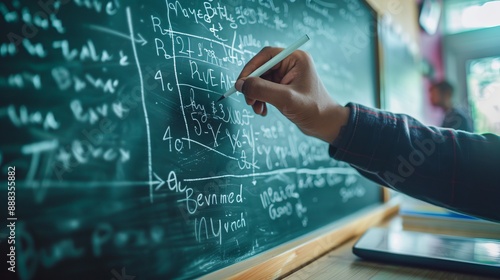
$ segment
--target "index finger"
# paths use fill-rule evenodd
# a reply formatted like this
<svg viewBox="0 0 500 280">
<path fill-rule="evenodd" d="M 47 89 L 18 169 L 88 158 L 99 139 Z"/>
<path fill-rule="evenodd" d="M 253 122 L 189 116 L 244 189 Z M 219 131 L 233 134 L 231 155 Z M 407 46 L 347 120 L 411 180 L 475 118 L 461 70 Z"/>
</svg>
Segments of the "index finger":
<svg viewBox="0 0 500 280">
<path fill-rule="evenodd" d="M 283 48 L 268 47 L 264 47 L 261 51 L 254 56 L 244 67 L 240 73 L 237 79 L 237 80 L 241 78 L 249 76 L 251 73 L 264 64 L 283 50 Z M 270 69 L 272 70 L 276 69 L 280 67 L 281 62 L 275 65 Z"/>
</svg>

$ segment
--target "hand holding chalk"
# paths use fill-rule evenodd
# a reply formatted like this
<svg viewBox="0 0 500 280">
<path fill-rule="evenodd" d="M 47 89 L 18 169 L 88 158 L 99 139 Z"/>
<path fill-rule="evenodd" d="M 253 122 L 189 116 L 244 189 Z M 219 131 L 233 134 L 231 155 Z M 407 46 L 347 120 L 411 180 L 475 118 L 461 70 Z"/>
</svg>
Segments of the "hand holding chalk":
<svg viewBox="0 0 500 280">
<path fill-rule="evenodd" d="M 251 105 L 255 113 L 263 116 L 267 114 L 267 103 L 274 105 L 278 110 L 306 134 L 323 140 L 330 143 L 336 138 L 341 126 L 346 124 L 349 116 L 349 109 L 338 104 L 332 98 L 324 87 L 315 70 L 313 61 L 308 54 L 300 50 L 292 53 L 261 77 L 250 77 L 250 74 L 280 53 L 283 49 L 267 47 L 263 49 L 245 65 L 235 85 L 237 90 L 244 94 L 247 104 Z"/>
<path fill-rule="evenodd" d="M 305 35 L 286 48 L 257 69 L 251 73 L 248 77 L 258 77 L 262 75 L 288 56 L 309 40 L 309 36 Z M 234 85 L 233 87 L 229 89 L 226 93 L 217 100 L 217 102 L 231 95 L 237 91 Z"/>
</svg>

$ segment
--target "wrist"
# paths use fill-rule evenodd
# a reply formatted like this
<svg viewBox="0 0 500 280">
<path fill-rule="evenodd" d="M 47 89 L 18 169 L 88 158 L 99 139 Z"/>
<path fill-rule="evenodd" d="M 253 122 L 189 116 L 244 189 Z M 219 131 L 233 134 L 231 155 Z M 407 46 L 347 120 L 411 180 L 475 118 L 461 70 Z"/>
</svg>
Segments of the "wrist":
<svg viewBox="0 0 500 280">
<path fill-rule="evenodd" d="M 335 103 L 330 106 L 325 110 L 325 114 L 322 118 L 321 129 L 322 127 L 321 133 L 316 137 L 330 144 L 332 144 L 337 138 L 343 126 L 347 125 L 349 118 L 350 112 L 350 108 Z"/>
</svg>

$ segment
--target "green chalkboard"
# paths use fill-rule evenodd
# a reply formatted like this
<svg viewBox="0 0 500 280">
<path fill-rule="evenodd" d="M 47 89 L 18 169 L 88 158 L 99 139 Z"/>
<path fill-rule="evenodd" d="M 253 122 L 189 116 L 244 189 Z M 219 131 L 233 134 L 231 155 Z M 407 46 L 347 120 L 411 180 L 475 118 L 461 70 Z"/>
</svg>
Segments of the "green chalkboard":
<svg viewBox="0 0 500 280">
<path fill-rule="evenodd" d="M 192 278 L 223 268 L 287 242 L 370 206 L 381 203 L 380 189 L 346 164 L 329 159 L 326 144 L 306 136 L 272 107 L 266 119 L 255 115 L 239 93 L 218 104 L 214 101 L 233 84 L 243 65 L 265 45 L 286 46 L 305 33 L 312 38 L 302 49 L 310 53 L 328 90 L 341 103 L 353 101 L 374 107 L 376 98 L 376 21 L 374 13 L 363 1 L 349 0 L 331 2 L 315 0 L 221 1 L 125 1 L 111 0 L 31 1 L 8 0 L 0 2 L 0 163 L 2 178 L 2 211 L 15 226 L 15 231 L 2 226 L 2 257 L 10 249 L 9 236 L 15 234 L 15 274 L 21 279 L 119 279 L 124 274 L 143 279 Z M 2 261 L 2 274 L 13 275 L 7 269 L 12 265 Z M 16 205 L 7 212 L 7 199 Z"/>
<path fill-rule="evenodd" d="M 421 120 L 425 120 L 424 115 L 424 98 L 422 95 L 423 90 L 421 81 L 422 77 L 420 72 L 419 61 L 415 50 L 405 37 L 406 35 L 402 34 L 393 26 L 384 19 L 379 25 L 379 37 L 382 48 L 381 63 L 381 99 L 383 100 L 381 107 L 385 110 L 397 113 L 402 113 L 410 115 Z"/>
</svg>

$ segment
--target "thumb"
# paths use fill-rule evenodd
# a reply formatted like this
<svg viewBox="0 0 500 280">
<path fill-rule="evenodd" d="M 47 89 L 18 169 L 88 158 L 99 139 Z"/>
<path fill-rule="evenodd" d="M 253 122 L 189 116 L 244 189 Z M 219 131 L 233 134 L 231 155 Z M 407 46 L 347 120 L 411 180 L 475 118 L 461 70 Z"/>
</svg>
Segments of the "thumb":
<svg viewBox="0 0 500 280">
<path fill-rule="evenodd" d="M 248 77 L 240 79 L 236 82 L 235 87 L 238 91 L 242 92 L 247 98 L 269 103 L 280 109 L 286 102 L 291 96 L 291 92 L 288 86 L 266 80 L 262 78 L 258 77 Z"/>
</svg>

